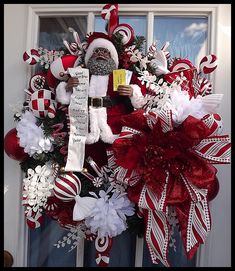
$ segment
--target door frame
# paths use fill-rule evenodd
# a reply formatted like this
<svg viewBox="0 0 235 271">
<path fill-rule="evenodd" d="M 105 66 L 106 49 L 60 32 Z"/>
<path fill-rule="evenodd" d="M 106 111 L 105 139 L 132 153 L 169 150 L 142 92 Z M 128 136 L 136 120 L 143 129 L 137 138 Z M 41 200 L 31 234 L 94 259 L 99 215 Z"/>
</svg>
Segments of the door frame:
<svg viewBox="0 0 235 271">
<path fill-rule="evenodd" d="M 145 14 L 147 15 L 147 48 L 153 43 L 153 17 L 156 15 L 182 15 L 193 16 L 204 15 L 208 16 L 208 52 L 212 52 L 217 53 L 219 49 L 217 45 L 218 31 L 217 23 L 219 12 L 219 8 L 222 4 L 140 4 L 119 4 L 119 14 L 125 15 L 126 14 L 130 15 Z M 100 14 L 103 4 L 29 4 L 28 7 L 27 33 L 26 46 L 25 50 L 38 47 L 39 17 L 49 17 L 70 15 L 70 16 L 87 14 L 88 18 L 87 32 L 91 32 L 94 31 L 94 22 L 96 14 Z M 21 214 L 19 223 L 20 229 L 18 243 L 19 253 L 18 266 L 27 266 L 27 253 L 28 249 L 27 245 L 28 241 L 28 229 L 23 214 Z M 199 267 L 211 265 L 210 264 L 207 259 L 211 258 L 210 254 L 213 255 L 213 249 L 210 233 L 206 241 L 206 245 L 200 247 L 197 253 L 197 258 L 196 265 Z M 215 92 L 217 91 L 216 87 L 216 83 L 218 83 L 218 73 L 215 73 L 210 79 L 215 87 Z M 77 253 L 77 266 L 82 266 L 83 253 Z M 26 78 L 28 81 L 32 75 L 33 69 L 28 66 Z M 143 244 L 144 243 L 138 240 L 139 247 L 137 250 L 137 254 Z M 136 264 L 136 266 L 140 266 L 140 259 Z M 214 239 L 217 236 L 213 236 Z"/>
</svg>

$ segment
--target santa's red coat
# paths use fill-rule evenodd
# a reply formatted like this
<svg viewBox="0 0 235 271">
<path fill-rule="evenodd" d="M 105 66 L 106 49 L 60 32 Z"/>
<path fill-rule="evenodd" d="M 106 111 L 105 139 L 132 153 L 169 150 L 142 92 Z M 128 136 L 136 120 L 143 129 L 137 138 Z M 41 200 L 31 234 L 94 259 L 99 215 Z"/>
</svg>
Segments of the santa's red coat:
<svg viewBox="0 0 235 271">
<path fill-rule="evenodd" d="M 132 105 L 129 97 L 125 96 L 123 96 L 123 102 L 115 105 L 109 108 L 107 108 L 107 122 L 111 129 L 114 135 L 115 134 L 119 134 L 121 131 L 122 126 L 121 122 L 122 116 L 131 113 L 134 109 Z M 86 144 L 86 157 L 91 156 L 96 163 L 100 166 L 107 164 L 107 160 L 106 149 L 112 145 L 105 143 L 100 140 L 99 141 L 93 144 Z M 110 97 L 115 97 L 119 96 L 117 91 L 113 91 L 113 78 L 112 73 L 109 77 L 108 87 L 106 95 Z M 137 77 L 135 74 L 133 74 L 131 80 L 130 84 L 134 84 L 139 86 L 141 90 L 143 96 L 145 95 L 147 91 L 146 86 L 141 84 L 141 82 Z"/>
</svg>

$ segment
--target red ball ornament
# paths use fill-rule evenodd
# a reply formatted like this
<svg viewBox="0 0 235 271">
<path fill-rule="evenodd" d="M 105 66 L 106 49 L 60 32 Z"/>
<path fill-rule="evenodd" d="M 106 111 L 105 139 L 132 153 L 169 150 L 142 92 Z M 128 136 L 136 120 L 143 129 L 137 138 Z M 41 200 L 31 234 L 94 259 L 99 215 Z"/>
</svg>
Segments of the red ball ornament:
<svg viewBox="0 0 235 271">
<path fill-rule="evenodd" d="M 17 136 L 17 132 L 16 128 L 14 128 L 8 132 L 5 136 L 4 141 L 4 149 L 7 155 L 12 159 L 19 161 L 24 161 L 27 157 L 28 159 L 28 154 L 24 152 L 24 148 L 20 147 L 19 143 L 19 139 Z"/>
</svg>

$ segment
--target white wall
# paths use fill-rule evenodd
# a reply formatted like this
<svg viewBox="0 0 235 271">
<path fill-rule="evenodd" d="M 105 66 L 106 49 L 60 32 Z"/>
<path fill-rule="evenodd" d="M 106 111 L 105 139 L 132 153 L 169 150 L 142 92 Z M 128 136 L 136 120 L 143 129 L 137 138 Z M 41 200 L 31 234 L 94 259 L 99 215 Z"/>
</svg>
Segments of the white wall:
<svg viewBox="0 0 235 271">
<path fill-rule="evenodd" d="M 202 261 L 200 261 L 202 266 L 219 267 L 231 267 L 231 165 L 217 165 L 218 172 L 217 176 L 220 184 L 220 189 L 216 198 L 210 203 L 210 207 L 212 219 L 212 229 L 207 239 L 206 244 L 201 246 Z M 216 70 L 215 93 L 223 93 L 224 95 L 219 111 L 223 119 L 224 127 L 223 134 L 231 134 L 231 5 L 219 5 L 217 24 L 217 44 L 215 53 L 218 58 L 218 66 Z"/>
<path fill-rule="evenodd" d="M 27 16 L 27 5 L 19 4 L 5 4 L 4 7 L 4 135 L 10 130 L 16 127 L 13 118 L 13 113 L 10 112 L 9 104 L 16 104 L 19 100 L 24 101 L 24 93 L 23 89 L 27 86 L 26 75 L 27 64 L 24 63 L 22 56 L 26 46 Z M 19 219 L 23 216 L 23 208 L 19 206 L 21 195 L 21 188 L 22 180 L 21 171 L 19 166 L 19 162 L 11 159 L 4 153 L 4 185 L 8 185 L 8 190 L 4 197 L 4 249 L 9 251 L 13 255 L 14 261 L 14 266 L 22 266 L 22 253 L 23 253 L 21 245 L 18 241 L 22 232 L 22 226 Z"/>
</svg>

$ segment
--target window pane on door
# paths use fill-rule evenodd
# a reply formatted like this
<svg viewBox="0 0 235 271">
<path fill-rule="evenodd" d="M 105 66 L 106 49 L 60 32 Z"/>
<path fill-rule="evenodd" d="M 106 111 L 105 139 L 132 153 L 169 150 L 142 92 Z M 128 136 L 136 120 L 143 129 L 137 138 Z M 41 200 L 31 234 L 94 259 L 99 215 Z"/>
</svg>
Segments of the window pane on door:
<svg viewBox="0 0 235 271">
<path fill-rule="evenodd" d="M 140 16 L 135 15 L 131 16 L 119 16 L 119 24 L 126 23 L 124 24 L 129 24 L 134 30 L 135 36 L 144 36 L 146 39 L 147 33 L 147 20 L 146 16 Z M 105 30 L 106 20 L 105 20 L 99 17 L 101 16 L 96 16 L 95 19 L 95 31 L 100 32 L 104 32 L 105 34 Z M 145 47 L 144 49 L 146 49 Z M 146 44 L 145 45 L 146 47 Z"/>
<path fill-rule="evenodd" d="M 159 49 L 166 41 L 170 41 L 169 51 L 172 57 L 178 57 L 187 58 L 197 67 L 202 57 L 207 54 L 208 21 L 208 17 L 193 17 L 171 16 L 154 16 L 154 41 L 157 41 L 158 47 Z"/>
<path fill-rule="evenodd" d="M 73 35 L 68 30 L 69 27 L 71 27 L 78 32 L 78 34 L 81 40 L 84 39 L 87 32 L 87 17 L 85 16 L 76 16 L 72 17 L 58 17 L 48 18 L 46 17 L 40 18 L 40 27 L 39 42 L 39 46 L 40 46 L 49 50 L 54 49 L 58 49 L 62 47 L 63 47 L 63 39 L 66 39 L 68 41 L 74 41 L 73 39 Z"/>
</svg>

